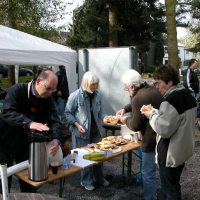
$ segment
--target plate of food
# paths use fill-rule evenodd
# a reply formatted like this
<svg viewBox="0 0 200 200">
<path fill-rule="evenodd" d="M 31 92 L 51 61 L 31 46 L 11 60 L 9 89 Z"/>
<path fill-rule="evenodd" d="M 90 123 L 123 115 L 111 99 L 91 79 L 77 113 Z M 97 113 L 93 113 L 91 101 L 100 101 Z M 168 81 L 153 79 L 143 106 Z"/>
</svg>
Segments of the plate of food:
<svg viewBox="0 0 200 200">
<path fill-rule="evenodd" d="M 101 148 L 99 149 L 95 147 L 94 151 L 97 152 L 109 150 L 112 150 L 113 153 L 116 153 L 122 151 L 122 147 L 118 146 L 114 147 L 116 148 Z"/>
<path fill-rule="evenodd" d="M 112 143 L 109 141 L 102 141 L 98 143 L 96 143 L 95 147 L 95 151 L 98 151 L 96 152 L 103 150 L 111 150 L 109 149 L 113 150 L 117 150 L 118 148 L 118 146 L 117 145 Z"/>
<path fill-rule="evenodd" d="M 110 144 L 121 145 L 127 144 L 127 140 L 125 139 L 121 136 L 108 136 L 110 137 L 103 138 L 102 141 L 106 141 L 112 143 Z"/>
<path fill-rule="evenodd" d="M 121 120 L 121 115 L 114 116 L 110 115 L 108 117 L 107 115 L 104 119 L 104 123 L 110 125 L 114 125 L 121 124 L 120 118 Z"/>
<path fill-rule="evenodd" d="M 123 145 L 127 144 L 127 140 L 123 139 L 125 140 L 119 144 L 121 145 Z"/>
</svg>

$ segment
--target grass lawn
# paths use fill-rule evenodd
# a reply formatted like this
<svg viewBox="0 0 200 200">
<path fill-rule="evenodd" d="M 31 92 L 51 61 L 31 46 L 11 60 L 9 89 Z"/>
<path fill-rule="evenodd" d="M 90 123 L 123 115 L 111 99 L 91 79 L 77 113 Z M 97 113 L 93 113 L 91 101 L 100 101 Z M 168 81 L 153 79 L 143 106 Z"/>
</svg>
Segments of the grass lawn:
<svg viewBox="0 0 200 200">
<path fill-rule="evenodd" d="M 27 83 L 25 82 L 30 81 L 34 78 L 31 76 L 21 76 L 23 77 L 19 77 L 18 82 L 19 83 Z M 0 83 L 0 87 L 5 88 L 9 88 L 8 82 L 8 78 L 2 78 Z"/>
</svg>

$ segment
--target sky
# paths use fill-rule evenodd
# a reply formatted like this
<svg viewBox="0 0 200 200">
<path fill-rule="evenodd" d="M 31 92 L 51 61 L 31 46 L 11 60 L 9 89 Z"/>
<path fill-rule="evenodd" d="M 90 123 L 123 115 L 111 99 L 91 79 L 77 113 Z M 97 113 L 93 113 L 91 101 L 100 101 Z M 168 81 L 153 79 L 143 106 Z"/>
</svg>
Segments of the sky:
<svg viewBox="0 0 200 200">
<path fill-rule="evenodd" d="M 83 4 L 84 0 L 68 0 L 66 1 L 70 3 L 74 2 L 73 3 L 72 5 L 67 5 L 66 11 L 68 12 L 68 13 L 65 18 L 65 19 L 60 22 L 60 24 L 64 25 L 62 24 L 69 25 L 71 23 L 72 23 L 73 14 L 73 10 L 77 8 Z"/>
<path fill-rule="evenodd" d="M 65 20 L 60 23 L 64 24 L 63 23 L 66 25 L 70 24 L 71 23 L 72 23 L 73 14 L 73 10 L 82 5 L 84 1 L 85 0 L 67 0 L 67 2 L 75 2 L 71 5 L 68 5 L 67 7 L 67 11 L 70 13 L 66 16 Z M 178 27 L 177 30 L 177 39 L 182 39 L 185 35 L 186 37 L 186 30 L 187 29 L 183 28 Z M 163 3 L 166 1 L 164 0 L 160 0 L 161 3 Z"/>
</svg>

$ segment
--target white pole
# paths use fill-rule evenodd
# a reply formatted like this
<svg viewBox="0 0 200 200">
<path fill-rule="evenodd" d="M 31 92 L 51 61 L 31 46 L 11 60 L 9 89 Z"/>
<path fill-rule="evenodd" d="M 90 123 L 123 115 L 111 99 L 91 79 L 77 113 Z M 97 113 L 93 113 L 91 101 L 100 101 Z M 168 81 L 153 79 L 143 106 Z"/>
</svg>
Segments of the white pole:
<svg viewBox="0 0 200 200">
<path fill-rule="evenodd" d="M 2 185 L 3 199 L 4 200 L 9 200 L 8 186 L 7 175 L 7 164 L 5 163 L 1 163 L 3 164 L 0 164 L 1 179 Z"/>
<path fill-rule="evenodd" d="M 17 84 L 18 83 L 19 73 L 19 65 L 15 65 L 15 83 Z"/>
</svg>

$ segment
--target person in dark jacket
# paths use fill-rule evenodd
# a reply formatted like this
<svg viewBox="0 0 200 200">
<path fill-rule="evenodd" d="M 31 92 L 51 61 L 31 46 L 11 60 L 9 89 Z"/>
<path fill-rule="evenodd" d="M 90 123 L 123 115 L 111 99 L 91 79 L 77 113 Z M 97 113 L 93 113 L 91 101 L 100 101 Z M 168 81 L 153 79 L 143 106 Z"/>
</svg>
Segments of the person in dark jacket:
<svg viewBox="0 0 200 200">
<path fill-rule="evenodd" d="M 155 87 L 149 85 L 144 81 L 139 73 L 132 69 L 128 69 L 121 78 L 124 85 L 125 89 L 132 97 L 131 103 L 127 105 L 122 109 L 117 112 L 116 115 L 124 115 L 124 113 L 131 112 L 131 117 L 123 116 L 121 118 L 121 122 L 126 124 L 129 129 L 133 131 L 140 131 L 142 135 L 142 141 L 141 145 L 142 155 L 142 176 L 144 191 L 144 196 L 145 200 L 156 200 L 156 173 L 155 154 L 156 138 L 156 134 L 151 127 L 147 118 L 143 115 L 142 115 L 140 110 L 143 105 L 151 104 L 155 108 L 159 108 L 162 98 L 161 94 L 157 91 Z"/>
<path fill-rule="evenodd" d="M 63 122 L 67 119 L 66 118 L 64 114 L 65 109 L 66 105 L 69 96 L 68 79 L 67 81 L 66 67 L 64 65 L 60 65 L 59 68 L 59 70 L 56 74 L 58 78 L 58 83 L 57 90 L 54 94 L 54 100 L 55 100 L 58 113 L 59 117 L 61 121 L 62 122 Z"/>
<path fill-rule="evenodd" d="M 197 75 L 197 74 L 193 71 L 197 68 L 198 64 L 196 59 L 192 59 L 189 61 L 189 65 L 188 69 L 185 70 L 183 76 L 183 85 L 184 85 L 186 89 L 188 89 L 195 98 L 196 98 L 197 93 L 199 93 L 199 83 Z"/>
<path fill-rule="evenodd" d="M 145 71 L 145 64 L 140 60 L 142 59 L 138 59 L 138 71 L 141 76 L 142 76 Z"/>
<path fill-rule="evenodd" d="M 53 98 L 51 97 L 52 93 L 56 88 L 58 80 L 56 75 L 52 71 L 48 70 L 46 71 L 42 71 L 38 77 L 31 82 L 22 84 L 15 84 L 9 89 L 4 101 L 3 107 L 1 112 L 0 125 L 0 163 L 7 163 L 7 167 L 12 166 L 14 161 L 18 163 L 28 160 L 29 150 L 28 135 L 30 134 L 30 130 L 36 130 L 41 132 L 46 131 L 50 133 L 52 140 L 51 144 L 52 146 L 49 153 L 54 156 L 58 150 L 59 144 L 62 140 L 63 128 L 58 116 Z M 21 192 L 32 192 L 31 186 L 21 180 L 19 180 Z M 9 177 L 8 180 L 9 192 L 10 190 L 12 177 Z"/>
</svg>

